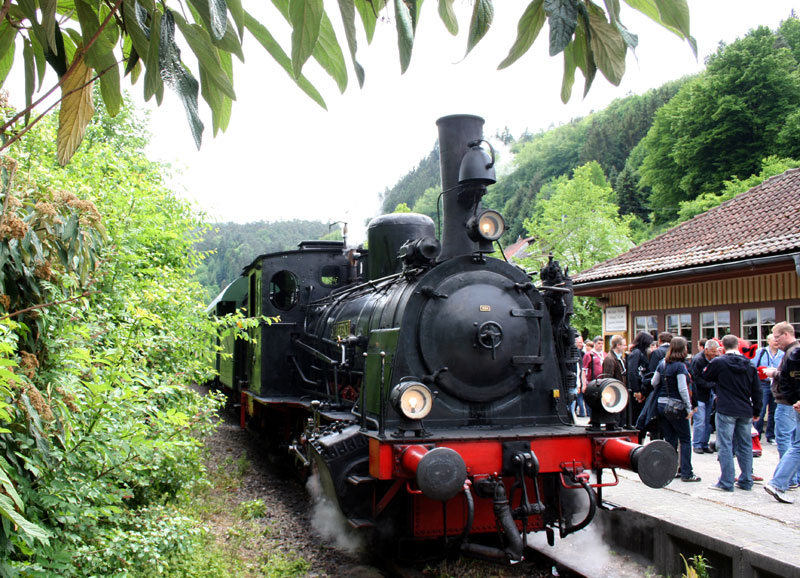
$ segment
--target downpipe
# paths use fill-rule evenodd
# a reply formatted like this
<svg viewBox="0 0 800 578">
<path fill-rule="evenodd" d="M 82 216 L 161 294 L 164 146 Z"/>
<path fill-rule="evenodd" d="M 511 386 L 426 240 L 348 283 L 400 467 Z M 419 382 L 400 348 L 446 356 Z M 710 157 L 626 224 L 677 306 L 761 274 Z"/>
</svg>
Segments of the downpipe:
<svg viewBox="0 0 800 578">
<path fill-rule="evenodd" d="M 580 484 L 586 492 L 589 498 L 589 510 L 585 518 L 577 524 L 573 525 L 568 523 L 562 528 L 560 528 L 560 534 L 561 538 L 578 531 L 588 526 L 591 522 L 596 514 L 597 506 L 595 494 L 587 479 L 579 479 Z"/>
<path fill-rule="evenodd" d="M 464 543 L 461 548 L 462 552 L 490 559 L 501 561 L 507 561 L 513 564 L 523 561 L 523 540 L 514 520 L 503 482 L 499 480 L 494 484 L 493 495 L 493 506 L 495 518 L 505 537 L 506 545 L 504 549 L 495 548 L 478 544 Z"/>
</svg>

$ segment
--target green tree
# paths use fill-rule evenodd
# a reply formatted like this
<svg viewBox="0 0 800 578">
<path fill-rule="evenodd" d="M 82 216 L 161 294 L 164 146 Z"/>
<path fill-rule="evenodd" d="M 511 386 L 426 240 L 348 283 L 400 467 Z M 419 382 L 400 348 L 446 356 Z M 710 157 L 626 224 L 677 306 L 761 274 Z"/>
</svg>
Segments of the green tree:
<svg viewBox="0 0 800 578">
<path fill-rule="evenodd" d="M 536 214 L 525 220 L 525 230 L 535 239 L 531 244 L 534 254 L 540 255 L 538 266 L 542 265 L 547 254 L 551 254 L 572 272 L 578 272 L 632 248 L 629 225 L 630 217 L 620 217 L 613 193 L 598 162 L 592 161 L 574 170 L 572 177 L 563 176 L 554 180 L 550 197 L 538 202 Z M 580 328 L 599 329 L 600 312 L 592 300 L 577 298 L 575 304 L 575 315 L 573 325 Z"/>
<path fill-rule="evenodd" d="M 26 103 L 32 105 L 34 91 L 43 89 L 44 71 L 49 66 L 58 74 L 62 102 L 57 154 L 62 165 L 67 163 L 79 144 L 94 111 L 91 95 L 92 83 L 99 79 L 103 102 L 110 116 L 115 116 L 123 106 L 120 63 L 125 63 L 124 73 L 134 82 L 143 77 L 144 98 L 161 104 L 165 84 L 182 99 L 196 144 L 200 146 L 204 128 L 198 113 L 200 96 L 211 109 L 214 134 L 227 128 L 235 95 L 232 56 L 245 60 L 241 45 L 247 32 L 274 58 L 305 93 L 324 108 L 324 98 L 302 73 L 307 62 L 313 58 L 344 92 L 348 82 L 347 52 L 360 86 L 366 75 L 357 58 L 356 30 L 359 22 L 369 44 L 385 11 L 395 23 L 401 72 L 410 65 L 417 24 L 421 15 L 421 0 L 339 0 L 337 7 L 346 38 L 344 51 L 322 0 L 272 0 L 291 28 L 291 46 L 284 50 L 264 24 L 256 20 L 240 0 L 190 0 L 187 6 L 176 2 L 141 3 L 136 0 L 95 3 L 78 0 L 40 0 L 38 10 L 35 2 L 10 0 L 0 9 L 0 84 L 14 67 L 25 70 Z M 587 93 L 598 70 L 615 86 L 624 75 L 627 50 L 635 48 L 639 39 L 621 24 L 620 2 L 606 2 L 607 12 L 589 0 L 532 0 L 520 17 L 517 37 L 499 68 L 508 67 L 529 50 L 547 20 L 549 24 L 549 55 L 564 54 L 564 78 L 560 95 L 565 102 L 570 97 L 576 69 L 581 69 Z M 628 4 L 689 42 L 696 54 L 696 46 L 689 34 L 689 12 L 686 0 L 638 0 Z M 465 56 L 477 45 L 491 27 L 495 9 L 492 0 L 474 0 L 467 36 Z M 448 32 L 457 36 L 459 27 L 453 0 L 438 0 L 438 14 Z M 3 134 L 18 128 L 17 121 L 30 115 L 31 106 L 2 127 Z M 195 68 L 183 61 L 179 44 L 198 60 Z M 16 53 L 16 45 L 22 46 L 21 59 Z"/>
<path fill-rule="evenodd" d="M 673 99 L 656 113 L 655 121 L 645 140 L 646 156 L 639 170 L 642 185 L 652 188 L 650 203 L 657 221 L 662 223 L 674 219 L 678 212 L 680 202 L 693 199 L 702 193 L 719 191 L 724 180 L 734 177 L 743 178 L 757 171 L 761 159 L 766 155 L 786 155 L 779 145 L 792 139 L 796 131 L 796 119 L 792 116 L 800 106 L 800 70 L 792 51 L 778 35 L 763 26 L 728 46 L 723 46 L 708 60 L 707 69 L 700 77 L 683 87 Z M 793 18 L 781 25 L 793 33 L 798 24 Z M 797 145 L 792 140 L 789 154 L 793 154 Z M 791 124 L 786 125 L 787 118 L 792 119 Z"/>
<path fill-rule="evenodd" d="M 763 159 L 761 172 L 744 179 L 735 178 L 724 182 L 722 190 L 718 193 L 703 193 L 693 200 L 681 202 L 677 221 L 682 222 L 711 209 L 760 184 L 772 176 L 778 175 L 792 168 L 800 167 L 800 161 L 792 159 L 786 159 L 774 156 Z"/>
</svg>

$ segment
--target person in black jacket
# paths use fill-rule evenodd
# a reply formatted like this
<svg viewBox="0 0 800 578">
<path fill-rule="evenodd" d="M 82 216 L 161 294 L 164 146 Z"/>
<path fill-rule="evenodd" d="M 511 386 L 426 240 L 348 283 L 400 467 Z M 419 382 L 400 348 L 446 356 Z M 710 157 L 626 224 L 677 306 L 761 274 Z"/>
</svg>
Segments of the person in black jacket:
<svg viewBox="0 0 800 578">
<path fill-rule="evenodd" d="M 733 492 L 735 471 L 733 462 L 734 448 L 741 473 L 735 483 L 738 488 L 744 490 L 751 490 L 753 485 L 752 468 L 753 456 L 751 434 L 752 422 L 760 413 L 762 402 L 760 383 L 756 369 L 750 364 L 749 360 L 739 353 L 739 338 L 734 335 L 726 335 L 721 339 L 725 354 L 710 361 L 703 374 L 705 379 L 716 383 L 716 423 L 718 459 L 721 470 L 720 479 L 710 488 L 729 492 Z"/>
<path fill-rule="evenodd" d="M 632 344 L 632 348 L 626 358 L 627 370 L 627 387 L 630 394 L 631 424 L 635 424 L 641 412 L 644 400 L 652 389 L 649 378 L 645 379 L 648 374 L 648 352 L 654 338 L 647 332 L 641 331 L 635 337 Z M 640 443 L 644 436 L 644 431 L 640 435 Z"/>
<path fill-rule="evenodd" d="M 658 336 L 658 346 L 650 355 L 649 359 L 648 370 L 650 373 L 654 373 L 661 360 L 663 360 L 669 347 L 671 341 L 674 336 L 671 332 L 661 332 Z"/>
<path fill-rule="evenodd" d="M 696 389 L 697 411 L 693 419 L 693 436 L 692 443 L 694 452 L 699 454 L 706 453 L 713 453 L 709 446 L 709 442 L 711 431 L 711 411 L 716 395 L 714 391 L 716 384 L 712 381 L 708 381 L 702 373 L 708 365 L 720 353 L 718 341 L 710 338 L 705 344 L 703 350 L 699 352 L 693 357 L 690 367 L 690 372 Z"/>
</svg>

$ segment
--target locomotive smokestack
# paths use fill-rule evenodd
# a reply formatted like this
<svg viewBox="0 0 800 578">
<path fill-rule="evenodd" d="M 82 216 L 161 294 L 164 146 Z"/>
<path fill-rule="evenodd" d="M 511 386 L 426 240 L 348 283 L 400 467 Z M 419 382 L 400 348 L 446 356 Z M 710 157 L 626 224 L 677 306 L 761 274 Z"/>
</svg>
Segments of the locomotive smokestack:
<svg viewBox="0 0 800 578">
<path fill-rule="evenodd" d="M 472 115 L 451 115 L 440 118 L 437 122 L 439 132 L 440 166 L 443 196 L 443 218 L 441 235 L 442 247 L 440 258 L 441 260 L 460 255 L 471 254 L 478 249 L 478 244 L 468 237 L 466 224 L 475 211 L 473 199 L 458 199 L 462 188 L 459 184 L 459 172 L 462 160 L 469 149 L 468 143 L 482 140 L 482 129 L 485 119 Z"/>
</svg>

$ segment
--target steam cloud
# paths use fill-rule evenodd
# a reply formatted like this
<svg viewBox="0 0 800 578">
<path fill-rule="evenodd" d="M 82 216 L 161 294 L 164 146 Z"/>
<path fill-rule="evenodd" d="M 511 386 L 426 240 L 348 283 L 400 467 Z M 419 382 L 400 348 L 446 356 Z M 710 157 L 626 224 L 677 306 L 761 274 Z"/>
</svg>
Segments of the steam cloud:
<svg viewBox="0 0 800 578">
<path fill-rule="evenodd" d="M 337 505 L 332 503 L 324 496 L 318 475 L 312 475 L 307 482 L 307 489 L 313 500 L 313 506 L 311 523 L 312 527 L 319 536 L 339 550 L 352 554 L 363 550 L 364 540 L 355 530 L 350 527 Z"/>
</svg>

